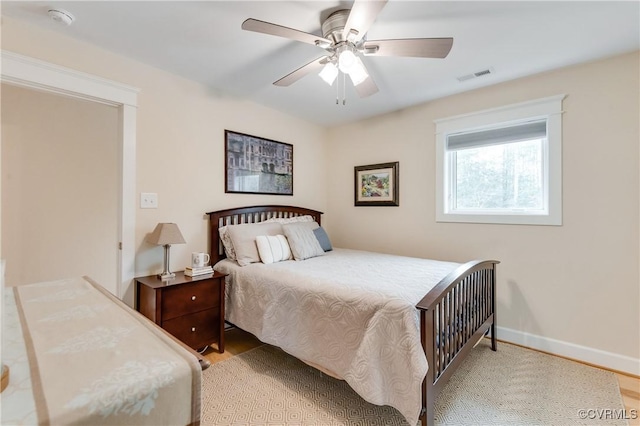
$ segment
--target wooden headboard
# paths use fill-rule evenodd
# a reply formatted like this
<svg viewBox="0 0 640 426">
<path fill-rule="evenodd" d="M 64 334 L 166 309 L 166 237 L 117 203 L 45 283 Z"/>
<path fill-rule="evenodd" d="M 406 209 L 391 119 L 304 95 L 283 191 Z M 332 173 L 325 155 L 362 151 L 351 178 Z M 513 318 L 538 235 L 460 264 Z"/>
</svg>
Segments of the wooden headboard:
<svg viewBox="0 0 640 426">
<path fill-rule="evenodd" d="M 262 206 L 253 206 L 234 208 L 216 211 L 207 213 L 209 216 L 210 240 L 210 247 L 211 265 L 226 257 L 223 246 L 220 240 L 218 229 L 222 226 L 249 223 L 258 223 L 273 218 L 289 218 L 297 216 L 309 215 L 313 217 L 315 221 L 321 224 L 321 218 L 322 212 L 315 210 L 300 207 L 275 205 L 266 205 Z"/>
</svg>

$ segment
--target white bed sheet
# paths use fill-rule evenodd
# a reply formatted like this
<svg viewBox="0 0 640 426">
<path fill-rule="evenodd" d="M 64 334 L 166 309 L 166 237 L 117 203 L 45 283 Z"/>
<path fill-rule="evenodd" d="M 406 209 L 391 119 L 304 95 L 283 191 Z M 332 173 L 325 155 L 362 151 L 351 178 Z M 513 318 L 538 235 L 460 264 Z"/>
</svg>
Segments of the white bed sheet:
<svg viewBox="0 0 640 426">
<path fill-rule="evenodd" d="M 342 378 L 364 399 L 374 404 L 394 406 L 412 425 L 418 421 L 421 407 L 421 385 L 427 371 L 427 361 L 420 342 L 418 313 L 415 306 L 438 282 L 460 264 L 454 263 L 337 248 L 321 256 L 301 261 L 288 261 L 266 265 L 258 263 L 242 267 L 230 260 L 219 261 L 213 268 L 228 275 L 227 283 L 226 320 L 257 336 L 261 341 L 280 347 L 295 357 L 330 371 Z"/>
</svg>

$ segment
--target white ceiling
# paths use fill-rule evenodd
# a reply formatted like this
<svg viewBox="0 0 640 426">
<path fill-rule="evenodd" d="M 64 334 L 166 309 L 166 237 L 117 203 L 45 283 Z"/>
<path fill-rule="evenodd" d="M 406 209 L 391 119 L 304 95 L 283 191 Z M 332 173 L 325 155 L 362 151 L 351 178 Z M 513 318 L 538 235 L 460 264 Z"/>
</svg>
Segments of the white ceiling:
<svg viewBox="0 0 640 426">
<path fill-rule="evenodd" d="M 545 71 L 640 49 L 640 2 L 550 1 L 410 1 L 390 0 L 370 29 L 367 39 L 454 37 L 453 48 L 446 59 L 368 57 L 363 59 L 380 90 L 371 97 L 360 99 L 347 79 L 346 105 L 335 105 L 336 91 L 315 75 L 309 75 L 288 87 L 276 87 L 271 83 L 325 53 L 318 47 L 268 35 L 241 30 L 241 22 L 250 17 L 320 35 L 321 20 L 333 11 L 351 6 L 351 1 L 235 1 L 70 1 L 51 2 L 33 1 L 1 1 L 1 14 L 80 39 L 206 85 L 216 94 L 249 100 L 325 126 L 331 126 L 381 114 L 449 95 Z M 67 9 L 77 18 L 69 28 L 48 19 L 47 10 L 53 7 Z M 457 77 L 492 67 L 494 74 L 461 83 Z"/>
</svg>

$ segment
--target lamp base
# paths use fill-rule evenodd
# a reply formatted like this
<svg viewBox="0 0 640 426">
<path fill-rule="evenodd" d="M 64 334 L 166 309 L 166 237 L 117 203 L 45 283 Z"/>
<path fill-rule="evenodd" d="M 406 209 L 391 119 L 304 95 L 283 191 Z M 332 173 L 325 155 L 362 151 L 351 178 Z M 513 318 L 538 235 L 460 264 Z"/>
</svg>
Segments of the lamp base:
<svg viewBox="0 0 640 426">
<path fill-rule="evenodd" d="M 163 273 L 156 275 L 162 280 L 170 280 L 174 278 L 175 278 L 175 273 L 169 272 L 165 273 Z"/>
</svg>

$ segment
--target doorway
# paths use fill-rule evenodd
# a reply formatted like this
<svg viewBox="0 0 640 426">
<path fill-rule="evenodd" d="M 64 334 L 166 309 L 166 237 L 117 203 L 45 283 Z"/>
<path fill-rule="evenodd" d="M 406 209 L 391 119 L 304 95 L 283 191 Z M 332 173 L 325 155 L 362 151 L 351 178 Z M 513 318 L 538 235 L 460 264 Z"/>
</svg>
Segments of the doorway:
<svg viewBox="0 0 640 426">
<path fill-rule="evenodd" d="M 2 256 L 7 265 L 6 282 L 12 286 L 86 275 L 106 287 L 117 288 L 118 213 L 117 174 L 118 111 L 114 106 L 13 86 L 2 84 L 1 112 L 2 126 Z"/>
<path fill-rule="evenodd" d="M 104 287 L 129 305 L 133 307 L 133 280 L 135 272 L 135 185 L 136 113 L 138 89 L 119 83 L 10 52 L 2 51 L 1 81 L 8 84 L 95 102 L 116 107 L 118 116 L 117 137 L 117 229 L 117 266 L 116 281 L 112 286 L 105 283 Z"/>
</svg>

